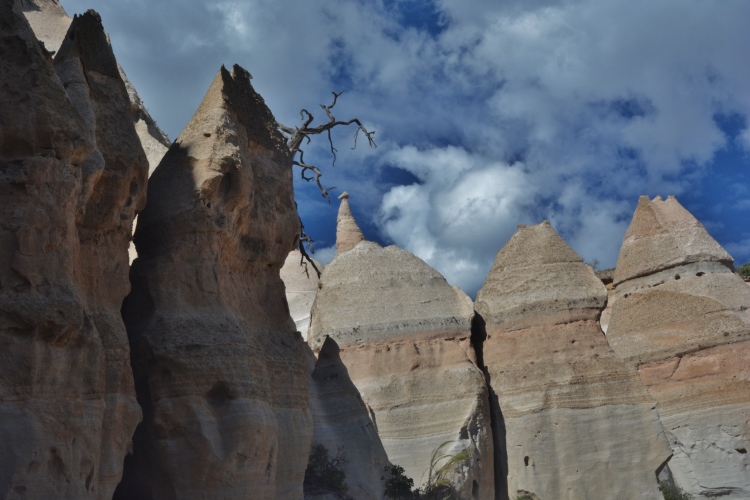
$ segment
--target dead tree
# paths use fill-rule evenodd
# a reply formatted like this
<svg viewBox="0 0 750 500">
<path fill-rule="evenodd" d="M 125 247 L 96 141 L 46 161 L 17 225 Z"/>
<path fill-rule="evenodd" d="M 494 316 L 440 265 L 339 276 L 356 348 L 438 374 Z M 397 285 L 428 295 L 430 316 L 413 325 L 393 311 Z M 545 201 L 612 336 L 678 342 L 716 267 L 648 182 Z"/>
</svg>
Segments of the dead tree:
<svg viewBox="0 0 750 500">
<path fill-rule="evenodd" d="M 347 121 L 337 120 L 331 111 L 337 103 L 337 99 L 343 92 L 333 92 L 333 102 L 327 106 L 321 103 L 320 107 L 325 111 L 329 121 L 313 127 L 314 116 L 306 109 L 300 110 L 301 127 L 289 127 L 277 122 L 277 127 L 285 137 L 294 165 L 300 167 L 302 179 L 308 182 L 315 181 L 322 195 L 330 204 L 330 195 L 328 191 L 336 187 L 324 188 L 321 182 L 322 173 L 317 166 L 305 163 L 304 158 L 303 142 L 310 144 L 312 135 L 327 134 L 332 157 L 332 166 L 335 165 L 337 150 L 334 146 L 331 134 L 332 129 L 339 126 L 348 126 L 353 124 L 357 126 L 354 135 L 354 143 L 352 149 L 356 149 L 358 136 L 361 131 L 366 136 L 370 147 L 377 147 L 373 137 L 375 133 L 367 130 L 358 118 L 351 119 Z M 300 226 L 299 249 L 302 255 L 301 262 L 307 273 L 306 259 L 312 266 L 320 278 L 320 272 L 304 248 L 304 242 L 308 245 L 311 253 L 314 253 L 313 240 L 305 231 L 304 226 L 300 217 Z"/>
</svg>

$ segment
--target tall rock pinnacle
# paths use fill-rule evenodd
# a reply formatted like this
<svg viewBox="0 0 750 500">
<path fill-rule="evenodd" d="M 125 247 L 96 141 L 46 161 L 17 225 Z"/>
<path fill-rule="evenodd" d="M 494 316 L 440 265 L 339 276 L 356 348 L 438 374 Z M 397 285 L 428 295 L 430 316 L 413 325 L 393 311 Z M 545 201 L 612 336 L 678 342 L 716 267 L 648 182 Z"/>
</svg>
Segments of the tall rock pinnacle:
<svg viewBox="0 0 750 500">
<path fill-rule="evenodd" d="M 22 14 L 10 0 L 0 0 L 0 173 L 0 344 L 0 497 L 84 499 L 110 498 L 122 475 L 123 461 L 142 413 L 135 399 L 127 336 L 119 309 L 129 290 L 127 248 L 134 216 L 144 206 L 148 164 L 129 116 L 129 100 L 98 16 L 92 11 L 74 19 L 53 67 Z"/>
<path fill-rule="evenodd" d="M 484 339 L 481 350 L 487 376 L 492 389 L 495 448 L 499 463 L 496 473 L 512 498 L 534 494 L 534 498 L 661 498 L 655 474 L 670 454 L 654 404 L 634 369 L 621 361 L 608 345 L 597 321 L 606 301 L 608 291 L 591 270 L 546 221 L 540 225 L 522 226 L 498 253 L 493 267 L 477 297 L 476 308 L 485 331 L 475 331 L 475 335 Z"/>
<path fill-rule="evenodd" d="M 355 247 L 360 242 L 365 240 L 364 236 L 355 219 L 351 211 L 348 200 L 349 194 L 345 192 L 338 197 L 341 202 L 337 218 L 336 245 L 336 253 L 339 254 Z"/>
<path fill-rule="evenodd" d="M 134 240 L 139 254 L 131 269 L 132 290 L 122 307 L 133 352 L 132 359 L 138 397 L 144 409 L 144 421 L 134 436 L 133 467 L 124 473 L 122 498 L 149 498 L 149 492 L 136 489 L 147 484 L 154 498 L 300 498 L 312 435 L 304 343 L 291 320 L 279 271 L 298 238 L 299 222 L 293 195 L 291 158 L 271 112 L 251 86 L 248 72 L 236 65 L 229 71 L 222 66 L 195 114 L 149 179 L 149 201 L 138 222 Z"/>
<path fill-rule="evenodd" d="M 705 229 L 674 197 L 650 199 L 644 196 L 640 199 L 631 224 L 624 238 L 615 274 L 616 296 L 607 334 L 610 345 L 620 357 L 637 368 L 642 380 L 657 403 L 657 407 L 674 455 L 668 464 L 675 481 L 682 488 L 699 498 L 750 498 L 750 461 L 746 452 L 750 436 L 750 429 L 747 424 L 750 413 L 750 289 L 732 269 L 732 258 L 708 233 Z"/>
</svg>

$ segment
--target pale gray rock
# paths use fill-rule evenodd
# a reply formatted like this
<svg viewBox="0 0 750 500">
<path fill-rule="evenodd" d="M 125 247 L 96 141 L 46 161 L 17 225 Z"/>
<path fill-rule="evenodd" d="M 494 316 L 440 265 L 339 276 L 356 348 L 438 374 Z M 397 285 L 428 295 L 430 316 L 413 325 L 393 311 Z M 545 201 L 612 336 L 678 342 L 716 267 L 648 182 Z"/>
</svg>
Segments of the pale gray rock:
<svg viewBox="0 0 750 500">
<path fill-rule="evenodd" d="M 661 498 L 655 474 L 669 457 L 670 451 L 651 398 L 632 367 L 622 362 L 610 348 L 598 324 L 599 314 L 605 305 L 607 289 L 591 270 L 546 221 L 536 226 L 522 226 L 498 253 L 493 268 L 477 296 L 476 309 L 484 322 L 486 337 L 482 346 L 482 358 L 497 405 L 494 409 L 496 453 L 500 466 L 496 471 L 512 499 L 527 493 L 543 499 Z"/>
<path fill-rule="evenodd" d="M 110 498 L 122 474 L 123 461 L 142 413 L 135 398 L 127 338 L 120 314 L 122 300 L 129 291 L 127 249 L 133 218 L 145 203 L 147 161 L 127 113 L 129 101 L 98 16 L 92 12 L 74 20 L 55 65 L 76 67 L 76 78 L 67 95 L 49 57 L 33 34 L 20 9 L 8 0 L 0 0 L 0 51 L 3 69 L 0 75 L 0 190 L 3 200 L 0 221 L 0 449 L 0 496 L 4 498 Z"/>
<path fill-rule="evenodd" d="M 747 422 L 750 417 L 750 290 L 731 267 L 731 258 L 692 215 L 672 197 L 665 200 L 641 197 L 630 227 L 626 234 L 618 261 L 616 296 L 608 331 L 608 341 L 617 354 L 638 369 L 641 378 L 654 398 L 674 455 L 668 465 L 676 483 L 697 498 L 750 498 L 750 461 L 746 452 L 750 438 Z"/>
<path fill-rule="evenodd" d="M 467 450 L 470 456 L 457 466 L 451 479 L 462 498 L 494 498 L 492 438 L 490 428 L 489 396 L 482 371 L 478 367 L 471 339 L 472 302 L 458 287 L 451 287 L 439 273 L 413 254 L 393 246 L 383 248 L 372 242 L 362 241 L 351 249 L 337 253 L 333 261 L 326 266 L 313 307 L 308 343 L 318 351 L 328 336 L 338 344 L 342 361 L 367 406 L 389 459 L 394 464 L 402 466 L 417 486 L 425 482 L 432 452 L 447 441 L 444 452 L 453 455 Z"/>
<path fill-rule="evenodd" d="M 299 250 L 293 250 L 287 257 L 281 272 L 281 278 L 284 284 L 291 317 L 304 340 L 307 340 L 310 321 L 310 311 L 318 290 L 319 278 L 314 268 L 310 263 L 302 261 L 302 256 Z M 318 270 L 323 271 L 324 266 L 313 259 Z"/>
<path fill-rule="evenodd" d="M 141 496 L 151 493 L 156 498 L 224 498 L 293 499 L 302 497 L 302 484 L 312 437 L 304 343 L 290 319 L 279 271 L 290 250 L 298 243 L 299 223 L 293 196 L 291 158 L 270 111 L 251 85 L 246 70 L 234 65 L 231 72 L 222 67 L 191 120 L 149 179 L 149 203 L 137 222 L 135 241 L 139 256 L 131 268 L 133 290 L 122 307 L 133 352 L 132 359 L 138 397 L 144 409 L 144 420 L 134 438 L 133 466 L 123 481 L 123 493 L 147 484 L 147 491 L 136 491 Z"/>
</svg>

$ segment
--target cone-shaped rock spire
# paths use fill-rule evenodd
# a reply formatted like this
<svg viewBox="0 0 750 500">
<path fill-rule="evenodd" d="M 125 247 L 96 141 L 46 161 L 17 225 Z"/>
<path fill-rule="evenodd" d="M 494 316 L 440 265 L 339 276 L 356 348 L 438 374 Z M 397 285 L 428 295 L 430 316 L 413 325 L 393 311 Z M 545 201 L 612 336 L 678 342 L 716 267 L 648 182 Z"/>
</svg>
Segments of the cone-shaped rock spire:
<svg viewBox="0 0 750 500">
<path fill-rule="evenodd" d="M 230 71 L 222 67 L 195 114 L 149 180 L 149 203 L 139 219 L 134 238 L 139 255 L 130 272 L 133 290 L 122 307 L 131 342 L 136 388 L 146 416 L 134 438 L 133 470 L 125 470 L 129 486 L 150 485 L 154 498 L 300 498 L 312 433 L 308 399 L 305 346 L 289 316 L 280 269 L 297 238 L 299 223 L 293 196 L 291 158 L 271 112 L 251 86 L 249 73 L 237 65 Z M 140 498 L 149 492 L 137 491 L 122 498 Z"/>
<path fill-rule="evenodd" d="M 641 196 L 632 221 L 624 237 L 615 272 L 614 283 L 618 285 L 627 280 L 654 273 L 661 270 L 695 262 L 715 262 L 730 265 L 733 261 L 732 257 L 711 237 L 701 223 L 671 195 L 665 201 L 658 197 L 651 201 L 647 196 Z"/>
<path fill-rule="evenodd" d="M 668 465 L 677 484 L 697 498 L 709 498 L 720 494 L 730 498 L 750 498 L 750 468 L 746 452 L 750 431 L 747 425 L 750 403 L 750 288 L 731 268 L 732 258 L 706 231 L 700 223 L 673 198 L 649 200 L 646 196 L 640 198 L 632 223 L 625 236 L 616 271 L 616 296 L 607 333 L 610 345 L 621 358 L 637 367 L 642 380 L 657 403 L 657 407 L 674 455 Z"/>
<path fill-rule="evenodd" d="M 339 254 L 355 247 L 360 242 L 365 240 L 364 236 L 355 219 L 351 211 L 348 200 L 349 194 L 345 192 L 338 197 L 341 202 L 337 218 L 336 247 L 336 253 Z"/>
<path fill-rule="evenodd" d="M 495 473 L 506 479 L 510 499 L 532 492 L 535 498 L 585 498 L 614 497 L 661 498 L 654 473 L 669 456 L 669 449 L 651 399 L 634 369 L 621 361 L 610 348 L 597 322 L 599 312 L 605 305 L 607 291 L 595 274 L 555 231 L 548 222 L 533 226 L 522 226 L 499 252 L 491 272 L 477 296 L 476 308 L 485 332 L 475 330 L 475 337 L 486 337 L 482 345 L 483 361 L 496 405 L 494 409 L 495 455 L 500 463 Z"/>
</svg>

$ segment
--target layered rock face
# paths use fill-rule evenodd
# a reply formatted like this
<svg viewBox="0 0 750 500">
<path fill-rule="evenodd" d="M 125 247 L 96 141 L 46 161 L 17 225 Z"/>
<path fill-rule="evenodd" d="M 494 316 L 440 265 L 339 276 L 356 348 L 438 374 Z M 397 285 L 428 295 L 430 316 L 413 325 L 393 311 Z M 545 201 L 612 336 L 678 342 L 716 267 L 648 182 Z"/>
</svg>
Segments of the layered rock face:
<svg viewBox="0 0 750 500">
<path fill-rule="evenodd" d="M 364 240 L 351 249 L 340 253 L 326 267 L 312 311 L 309 343 L 316 350 L 322 349 L 327 335 L 338 344 L 342 361 L 367 406 L 390 461 L 403 467 L 417 485 L 426 480 L 432 452 L 445 442 L 449 443 L 443 451 L 454 455 L 468 449 L 470 456 L 456 467 L 453 482 L 463 498 L 492 498 L 494 494 L 493 461 L 488 392 L 471 343 L 472 302 L 462 291 L 449 285 L 442 276 L 416 256 L 394 246 L 384 248 Z"/>
<path fill-rule="evenodd" d="M 295 250 L 289 253 L 281 270 L 281 278 L 285 284 L 286 297 L 292 319 L 295 323 L 297 329 L 302 335 L 303 339 L 307 340 L 310 318 L 310 311 L 318 290 L 319 280 L 317 274 L 310 264 L 302 261 L 302 256 L 299 250 Z M 323 271 L 324 266 L 317 261 L 313 260 L 318 270 Z"/>
<path fill-rule="evenodd" d="M 279 269 L 297 241 L 299 224 L 293 197 L 291 159 L 270 111 L 250 85 L 249 74 L 237 65 L 231 72 L 222 67 L 196 113 L 149 180 L 149 204 L 139 218 L 134 240 L 140 255 L 131 268 L 133 290 L 122 307 L 133 352 L 132 361 L 139 401 L 144 409 L 144 421 L 134 436 L 135 453 L 122 490 L 146 486 L 156 498 L 301 498 L 304 473 L 310 448 L 312 430 L 309 410 L 305 346 L 289 316 Z"/>
<path fill-rule="evenodd" d="M 666 200 L 641 197 L 632 222 L 624 238 L 615 274 L 617 300 L 614 305 L 608 332 L 609 343 L 621 357 L 638 368 L 641 378 L 658 404 L 657 408 L 674 454 L 668 466 L 679 486 L 702 498 L 750 498 L 750 461 L 747 454 L 750 427 L 750 290 L 740 277 L 732 272 L 732 258 L 706 231 L 700 223 L 671 196 Z"/>
<path fill-rule="evenodd" d="M 123 460 L 141 413 L 135 399 L 126 332 L 119 313 L 122 300 L 129 291 L 127 246 L 135 213 L 144 206 L 148 163 L 127 114 L 129 99 L 98 17 L 93 11 L 75 19 L 55 63 L 60 79 L 23 16 L 8 0 L 0 1 L 0 51 L 3 61 L 0 83 L 0 190 L 3 200 L 0 222 L 0 343 L 0 496 L 38 498 L 110 498 L 121 476 Z M 67 84 L 68 95 L 60 80 Z"/>
<path fill-rule="evenodd" d="M 311 350 L 309 356 L 309 366 L 310 374 L 309 395 L 313 424 L 313 445 L 323 444 L 332 456 L 341 450 L 346 461 L 343 466 L 348 488 L 347 495 L 358 500 L 381 500 L 384 494 L 384 484 L 381 480 L 386 466 L 390 464 L 367 407 L 357 389 L 350 379 L 347 369 L 340 358 L 338 345 L 330 338 L 326 338 L 316 360 Z"/>
<path fill-rule="evenodd" d="M 53 52 L 59 51 L 61 45 L 71 23 L 71 19 L 58 0 L 15 0 L 23 11 L 37 38 L 44 43 L 46 50 Z M 146 109 L 136 90 L 127 77 L 121 67 L 117 64 L 117 70 L 125 84 L 131 105 L 129 111 L 137 132 L 141 145 L 147 156 L 149 164 L 149 173 L 153 171 L 170 146 L 170 142 L 167 136 L 157 125 Z"/>
<path fill-rule="evenodd" d="M 500 458 L 502 468 L 495 472 L 506 478 L 510 499 L 529 492 L 543 499 L 662 498 L 657 486 L 656 473 L 669 457 L 670 452 L 651 399 L 634 369 L 621 361 L 610 348 L 598 324 L 598 317 L 606 302 L 607 290 L 593 272 L 548 223 L 533 226 L 522 226 L 499 252 L 492 269 L 477 297 L 476 310 L 485 323 L 486 335 L 482 352 L 489 382 L 499 405 L 495 410 L 496 457 Z"/>
</svg>

